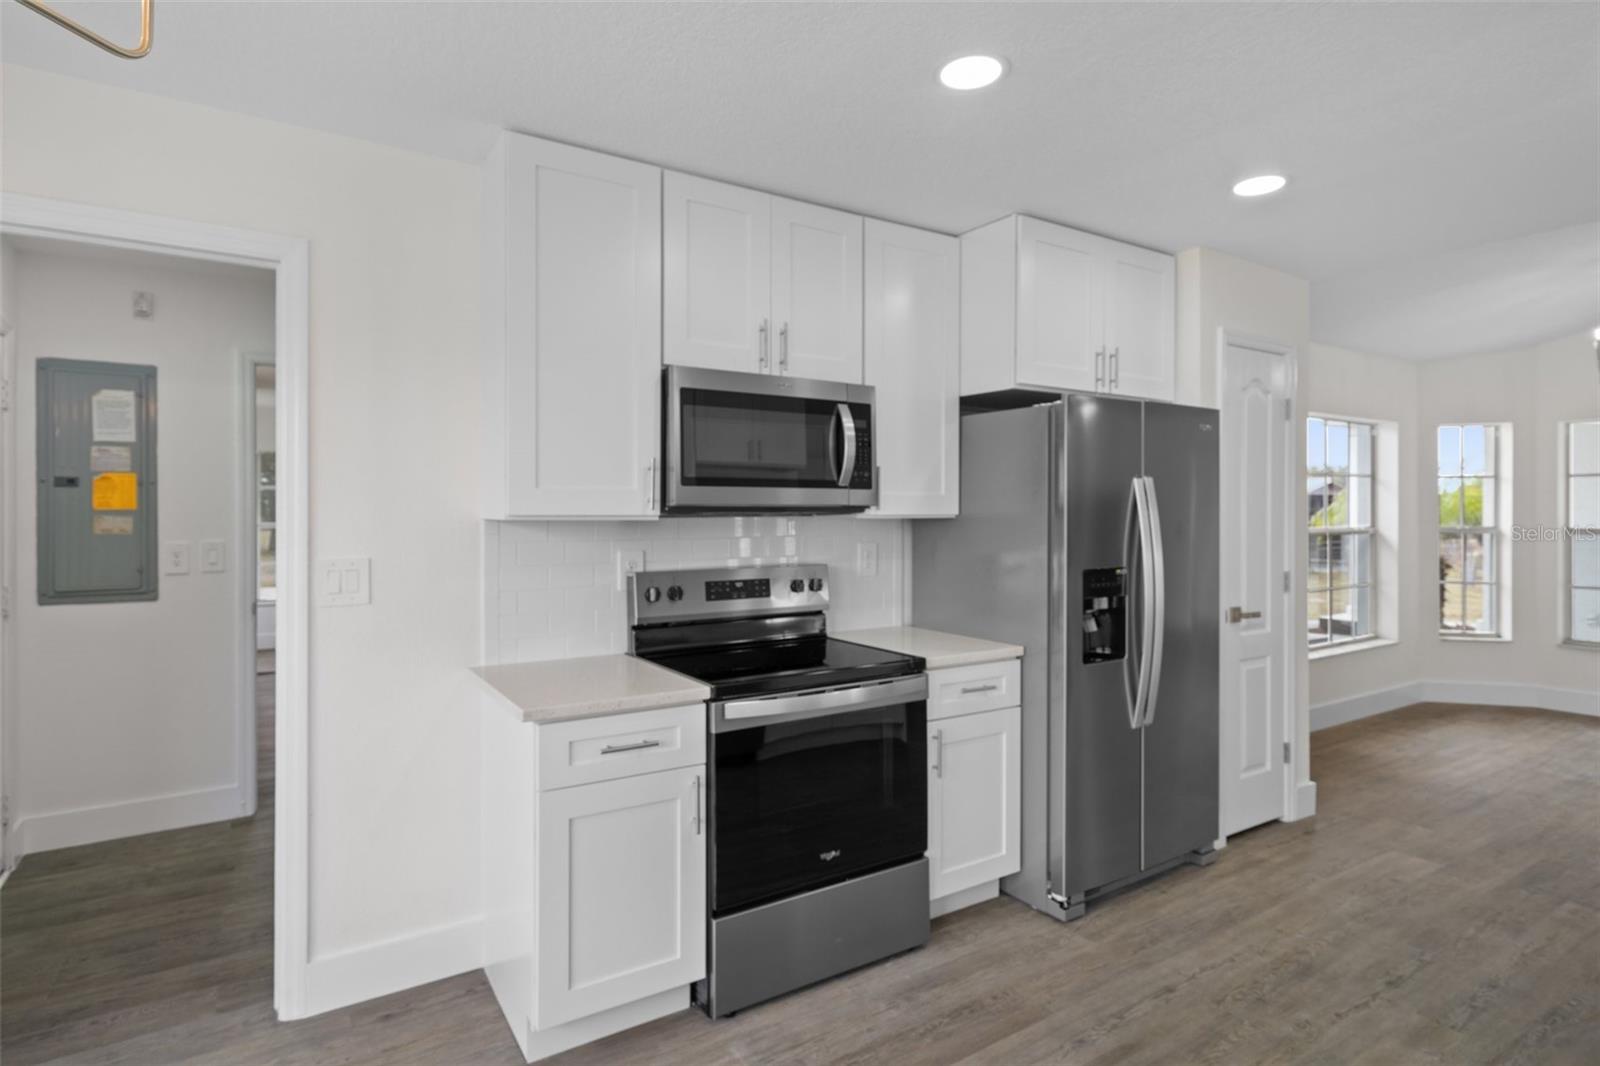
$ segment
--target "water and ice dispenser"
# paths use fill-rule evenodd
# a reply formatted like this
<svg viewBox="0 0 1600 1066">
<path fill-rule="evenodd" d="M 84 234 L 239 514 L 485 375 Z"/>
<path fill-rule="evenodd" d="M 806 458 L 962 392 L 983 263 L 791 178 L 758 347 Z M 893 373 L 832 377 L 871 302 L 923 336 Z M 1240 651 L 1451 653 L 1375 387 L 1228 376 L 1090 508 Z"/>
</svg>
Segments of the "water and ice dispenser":
<svg viewBox="0 0 1600 1066">
<path fill-rule="evenodd" d="M 1084 570 L 1083 577 L 1082 626 L 1083 630 L 1083 662 L 1089 664 L 1122 660 L 1126 654 L 1126 570 L 1123 566 Z"/>
</svg>

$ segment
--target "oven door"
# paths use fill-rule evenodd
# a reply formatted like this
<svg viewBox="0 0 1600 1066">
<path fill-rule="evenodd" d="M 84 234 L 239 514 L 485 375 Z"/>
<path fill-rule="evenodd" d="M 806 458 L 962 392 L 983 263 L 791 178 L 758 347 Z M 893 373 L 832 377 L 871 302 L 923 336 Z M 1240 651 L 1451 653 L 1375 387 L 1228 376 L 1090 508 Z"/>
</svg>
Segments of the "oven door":
<svg viewBox="0 0 1600 1066">
<path fill-rule="evenodd" d="M 712 803 L 711 894 L 713 914 L 718 916 L 918 858 L 927 850 L 926 677 L 918 675 L 864 685 L 712 704 Z"/>
<path fill-rule="evenodd" d="M 873 455 L 873 388 L 866 386 L 764 375 L 668 366 L 664 376 L 664 506 L 668 513 L 729 511 L 743 513 L 791 511 L 807 513 L 860 511 L 877 503 L 876 472 Z"/>
</svg>

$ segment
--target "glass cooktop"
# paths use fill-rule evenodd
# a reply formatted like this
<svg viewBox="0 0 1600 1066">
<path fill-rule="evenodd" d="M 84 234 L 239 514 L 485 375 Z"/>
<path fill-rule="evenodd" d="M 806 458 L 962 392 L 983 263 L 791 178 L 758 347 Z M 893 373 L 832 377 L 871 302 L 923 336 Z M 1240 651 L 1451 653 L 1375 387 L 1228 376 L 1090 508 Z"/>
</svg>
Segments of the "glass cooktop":
<svg viewBox="0 0 1600 1066">
<path fill-rule="evenodd" d="M 688 650 L 641 653 L 639 657 L 711 685 L 715 700 L 858 683 L 920 673 L 926 664 L 923 659 L 822 636 L 809 636 L 803 638 Z"/>
</svg>

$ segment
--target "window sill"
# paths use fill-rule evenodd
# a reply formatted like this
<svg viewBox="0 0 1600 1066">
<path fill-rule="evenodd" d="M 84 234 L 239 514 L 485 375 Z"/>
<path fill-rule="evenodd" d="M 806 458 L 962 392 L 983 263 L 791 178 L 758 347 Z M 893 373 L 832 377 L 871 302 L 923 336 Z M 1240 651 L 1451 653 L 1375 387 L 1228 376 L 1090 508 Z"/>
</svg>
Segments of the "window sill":
<svg viewBox="0 0 1600 1066">
<path fill-rule="evenodd" d="M 1313 662 L 1325 659 L 1329 659 L 1364 651 L 1395 646 L 1400 642 L 1394 639 L 1376 637 L 1356 641 L 1352 641 L 1327 647 L 1311 650 L 1308 658 Z"/>
<path fill-rule="evenodd" d="M 1494 634 L 1472 635 L 1457 635 L 1440 633 L 1437 638 L 1442 642 L 1467 644 L 1500 643 L 1508 644 L 1512 642 L 1512 637 Z"/>
<path fill-rule="evenodd" d="M 1567 637 L 1560 642 L 1560 646 L 1577 650 L 1595 652 L 1600 650 L 1600 642 L 1576 640 Z"/>
</svg>

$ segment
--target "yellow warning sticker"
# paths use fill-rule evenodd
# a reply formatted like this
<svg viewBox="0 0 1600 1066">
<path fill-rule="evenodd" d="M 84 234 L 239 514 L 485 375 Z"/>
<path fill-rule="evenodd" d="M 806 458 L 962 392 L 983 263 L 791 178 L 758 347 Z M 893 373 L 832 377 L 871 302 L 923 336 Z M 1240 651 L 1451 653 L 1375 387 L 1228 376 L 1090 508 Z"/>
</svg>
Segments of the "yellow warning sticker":
<svg viewBox="0 0 1600 1066">
<path fill-rule="evenodd" d="M 93 480 L 92 497 L 92 509 L 96 511 L 132 511 L 138 508 L 137 475 L 132 472 L 104 472 L 96 475 Z"/>
</svg>

